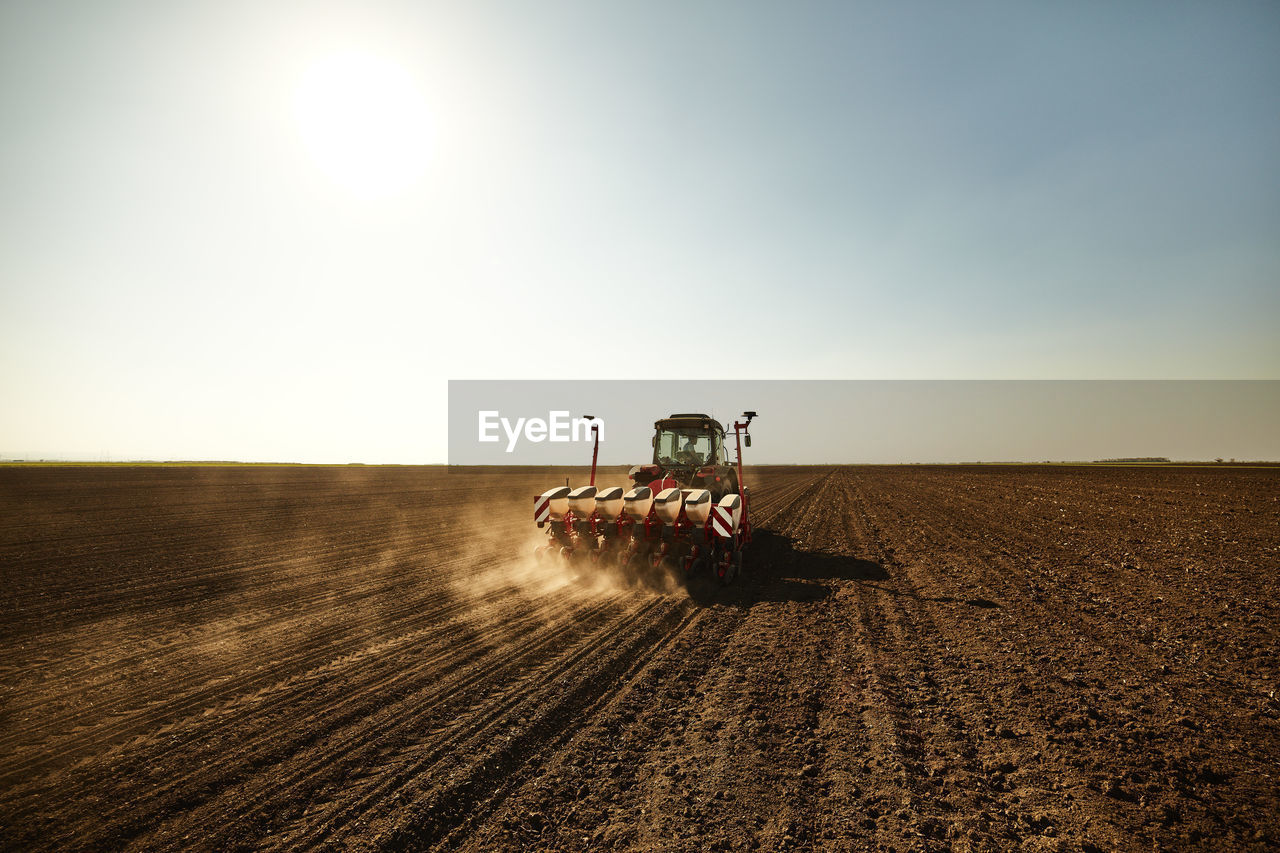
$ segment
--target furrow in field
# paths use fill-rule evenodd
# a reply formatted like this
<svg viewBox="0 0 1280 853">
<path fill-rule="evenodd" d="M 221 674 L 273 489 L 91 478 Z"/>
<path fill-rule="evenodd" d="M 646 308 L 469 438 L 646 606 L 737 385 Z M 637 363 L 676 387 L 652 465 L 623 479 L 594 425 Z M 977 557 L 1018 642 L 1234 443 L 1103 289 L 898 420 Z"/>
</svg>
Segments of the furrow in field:
<svg viewBox="0 0 1280 853">
<path fill-rule="evenodd" d="M 392 795 L 417 774 L 426 774 L 443 759 L 452 762 L 465 755 L 470 735 L 504 710 L 522 701 L 527 693 L 547 680 L 563 677 L 585 648 L 609 641 L 660 603 L 623 602 L 611 594 L 593 608 L 552 618 L 552 627 L 530 635 L 499 638 L 474 660 L 455 663 L 433 662 L 419 669 L 413 660 L 402 657 L 397 661 L 419 682 L 438 680 L 437 687 L 383 706 L 367 720 L 354 721 L 289 756 L 269 774 L 255 774 L 202 809 L 193 810 L 158 833 L 156 840 L 173 838 L 185 828 L 215 824 L 227 828 L 206 840 L 210 850 L 225 846 L 251 826 L 256 837 L 287 835 L 289 812 L 306 812 L 308 826 L 326 825 L 347 815 L 346 803 L 353 798 L 365 806 Z M 262 803 L 290 803 L 293 807 L 284 813 L 264 811 Z M 366 797 L 360 793 L 370 786 L 378 791 Z"/>
<path fill-rule="evenodd" d="M 93 834 L 117 839 L 130 838 L 149 829 L 156 816 L 190 810 L 259 773 L 268 771 L 334 732 L 383 713 L 398 702 L 423 702 L 426 708 L 453 689 L 466 690 L 449 674 L 477 661 L 499 666 L 492 653 L 495 644 L 522 642 L 532 651 L 554 642 L 576 622 L 588 623 L 606 617 L 613 608 L 607 600 L 586 601 L 566 590 L 562 594 L 531 605 L 510 599 L 502 603 L 519 614 L 502 623 L 489 613 L 476 612 L 458 622 L 447 638 L 428 637 L 403 650 L 400 656 L 355 659 L 337 671 L 320 670 L 316 677 L 287 682 L 279 695 L 251 696 L 242 706 L 197 722 L 197 728 L 171 740 L 163 736 L 136 745 L 135 749 L 109 762 L 98 762 L 53 781 L 53 789 L 65 791 L 69 785 L 83 785 L 91 798 L 104 777 L 115 780 L 123 807 L 107 806 L 93 826 Z M 144 768 L 161 765 L 189 768 L 163 779 L 152 779 Z M 233 747 L 227 743 L 224 726 L 230 722 L 237 731 Z M 437 678 L 425 677 L 421 665 L 437 671 Z M 32 808 L 41 799 L 37 791 Z"/>
<path fill-rule="evenodd" d="M 406 590 L 415 598 L 434 597 L 438 591 L 431 585 L 449 577 L 475 558 L 469 555 L 449 557 L 435 549 L 416 547 L 412 541 L 378 543 L 383 549 L 374 562 L 343 569 L 339 555 L 319 551 L 302 558 L 293 556 L 265 562 L 253 569 L 263 593 L 250 595 L 238 590 L 233 597 L 205 598 L 182 610 L 182 624 L 198 626 L 216 621 L 220 627 L 244 636 L 277 629 L 286 621 L 306 618 L 318 609 L 337 610 L 347 607 L 364 610 L 380 597 L 397 596 L 401 601 L 378 607 L 379 619 L 393 623 L 401 612 L 408 613 L 416 602 L 402 600 Z M 5 688 L 18 696 L 8 707 L 14 714 L 26 710 L 22 695 L 32 696 L 31 703 L 48 701 L 40 693 L 49 684 L 65 683 L 81 690 L 101 674 L 113 674 L 142 662 L 161 669 L 169 652 L 184 652 L 192 642 L 191 630 L 161 631 L 166 619 L 158 613 L 147 619 L 121 623 L 119 642 L 105 650 L 86 643 L 34 664 L 26 663 L 3 679 Z M 327 630 L 331 636 L 345 630 L 340 624 Z M 309 632 L 312 642 L 323 642 L 325 637 Z M 236 572 L 245 567 L 223 566 L 223 571 Z M 136 643 L 129 643 L 130 634 L 140 635 Z M 498 529 L 516 532 L 516 525 Z M 151 622 L 160 624 L 148 631 Z"/>
<path fill-rule="evenodd" d="M 640 607 L 626 624 L 597 633 L 569 653 L 549 663 L 521 690 L 496 707 L 485 707 L 468 718 L 465 736 L 439 745 L 365 795 L 321 835 L 310 837 L 309 844 L 326 843 L 334 837 L 350 841 L 357 821 L 373 828 L 371 848 L 396 849 L 429 847 L 446 839 L 458 826 L 486 811 L 533 768 L 540 765 L 591 716 L 593 708 L 626 683 L 627 677 L 699 616 L 696 610 L 668 597 Z M 433 769 L 453 753 L 470 756 L 463 772 L 433 779 Z M 402 812 L 383 794 L 398 787 L 404 800 L 413 804 Z"/>
<path fill-rule="evenodd" d="M 890 704 L 906 747 L 904 760 L 896 768 L 907 791 L 900 810 L 883 801 L 871 806 L 887 817 L 876 825 L 878 830 L 890 829 L 883 842 L 902 832 L 946 844 L 1006 845 L 1027 836 L 1082 831 L 1071 793 L 1064 798 L 1061 771 L 1042 768 L 1039 747 L 1007 712 L 1007 701 L 996 701 L 990 682 L 991 653 L 973 639 L 973 623 L 985 609 L 950 597 L 937 595 L 928 581 L 922 584 L 916 572 L 932 572 L 931 563 L 898 559 L 870 522 L 865 496 L 850 484 L 848 523 L 887 569 L 886 582 L 863 585 L 851 591 L 864 614 L 876 613 L 862 644 L 878 673 L 873 679 L 897 700 Z"/>
<path fill-rule="evenodd" d="M 876 497 L 900 565 L 925 596 L 945 605 L 936 609 L 953 630 L 964 630 L 962 648 L 993 703 L 984 728 L 998 747 L 994 760 L 1018 772 L 1008 776 L 1026 802 L 1039 807 L 1024 812 L 1010 833 L 1045 824 L 1082 833 L 1083 822 L 1094 815 L 1093 842 L 1124 849 L 1151 843 L 1146 829 L 1136 836 L 1120 827 L 1145 822 L 1156 827 L 1170 827 L 1169 803 L 1202 786 L 1196 779 L 1203 775 L 1194 730 L 1174 724 L 1176 720 L 1195 721 L 1203 712 L 1203 689 L 1188 689 L 1161 672 L 1164 665 L 1140 643 L 1126 638 L 1128 620 L 1083 610 L 1078 601 L 1091 585 L 1086 554 L 1069 564 L 1072 583 L 1059 589 L 1036 582 L 1002 544 L 998 507 L 988 514 L 917 493 L 910 505 L 895 505 L 894 495 L 881 491 Z M 1235 783 L 1245 790 L 1265 788 L 1264 767 L 1243 759 L 1242 743 L 1227 746 L 1248 769 Z M 1216 808 L 1179 806 L 1177 820 L 1223 820 Z M 1106 749 L 1089 748 L 1094 730 L 1125 733 Z"/>
<path fill-rule="evenodd" d="M 515 586 L 487 592 L 475 600 L 451 601 L 436 597 L 409 605 L 399 614 L 414 617 L 395 621 L 395 630 L 384 630 L 376 638 L 360 637 L 356 642 L 337 644 L 333 640 L 345 638 L 348 629 L 341 627 L 307 635 L 306 644 L 290 646 L 291 651 L 259 668 L 242 670 L 211 682 L 206 672 L 191 670 L 165 684 L 164 697 L 139 708 L 112 711 L 110 716 L 90 718 L 84 709 L 39 716 L 39 726 L 26 726 L 0 741 L 0 754 L 6 755 L 0 786 L 32 781 L 53 768 L 68 766 L 91 756 L 105 754 L 122 745 L 135 748 L 139 739 L 157 737 L 173 740 L 183 728 L 197 726 L 210 714 L 220 714 L 252 697 L 279 692 L 281 685 L 314 677 L 315 673 L 373 654 L 384 653 L 444 632 L 456 617 L 513 595 Z M 271 633 L 281 635 L 280 644 L 284 645 L 292 627 L 286 620 Z M 146 654 L 146 663 L 155 666 L 155 658 Z M 39 704 L 30 702 L 27 707 L 33 711 Z"/>
</svg>

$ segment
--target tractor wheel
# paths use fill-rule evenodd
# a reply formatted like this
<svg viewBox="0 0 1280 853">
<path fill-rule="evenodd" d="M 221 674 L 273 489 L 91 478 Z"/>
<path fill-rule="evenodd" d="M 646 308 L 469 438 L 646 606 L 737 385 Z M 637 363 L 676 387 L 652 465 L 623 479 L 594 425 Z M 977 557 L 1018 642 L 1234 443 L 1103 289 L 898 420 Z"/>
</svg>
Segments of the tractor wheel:
<svg viewBox="0 0 1280 853">
<path fill-rule="evenodd" d="M 638 550 L 634 550 L 620 556 L 618 561 L 618 565 L 624 572 L 632 583 L 648 561 L 648 557 Z"/>
<path fill-rule="evenodd" d="M 742 562 L 742 552 L 738 550 L 727 550 L 722 553 L 720 560 L 715 564 L 715 572 L 718 582 L 723 586 L 730 586 L 739 575 Z"/>
</svg>

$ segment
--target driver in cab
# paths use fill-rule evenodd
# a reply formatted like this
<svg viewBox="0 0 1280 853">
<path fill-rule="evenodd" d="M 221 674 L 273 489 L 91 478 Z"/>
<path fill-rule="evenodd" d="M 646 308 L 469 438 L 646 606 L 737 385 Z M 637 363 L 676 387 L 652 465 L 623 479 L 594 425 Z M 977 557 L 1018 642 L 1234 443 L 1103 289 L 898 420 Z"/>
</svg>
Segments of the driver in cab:
<svg viewBox="0 0 1280 853">
<path fill-rule="evenodd" d="M 678 460 L 687 465 L 702 465 L 705 461 L 702 454 L 695 448 L 695 440 L 692 438 L 688 438 L 683 449 L 677 456 Z"/>
</svg>

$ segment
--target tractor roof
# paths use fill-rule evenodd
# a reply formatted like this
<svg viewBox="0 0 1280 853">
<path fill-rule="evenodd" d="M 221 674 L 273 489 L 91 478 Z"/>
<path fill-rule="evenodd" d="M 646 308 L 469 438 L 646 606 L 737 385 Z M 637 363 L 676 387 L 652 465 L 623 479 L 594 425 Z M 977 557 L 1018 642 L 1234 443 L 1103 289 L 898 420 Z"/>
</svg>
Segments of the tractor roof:
<svg viewBox="0 0 1280 853">
<path fill-rule="evenodd" d="M 678 413 L 655 422 L 655 429 L 692 429 L 711 430 L 723 433 L 723 427 L 716 421 L 712 419 L 708 415 L 699 413 Z"/>
</svg>

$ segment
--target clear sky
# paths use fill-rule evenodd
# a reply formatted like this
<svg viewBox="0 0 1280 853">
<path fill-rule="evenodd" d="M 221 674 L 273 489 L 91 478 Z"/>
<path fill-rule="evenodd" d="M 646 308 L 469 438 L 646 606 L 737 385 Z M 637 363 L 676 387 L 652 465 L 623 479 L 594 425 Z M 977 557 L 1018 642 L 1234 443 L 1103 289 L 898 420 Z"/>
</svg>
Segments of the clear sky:
<svg viewBox="0 0 1280 853">
<path fill-rule="evenodd" d="M 1280 378 L 1280 8 L 1274 3 L 958 3 L 230 2 L 3 3 L 0 15 L 0 455 L 444 462 L 448 378 Z"/>
</svg>

